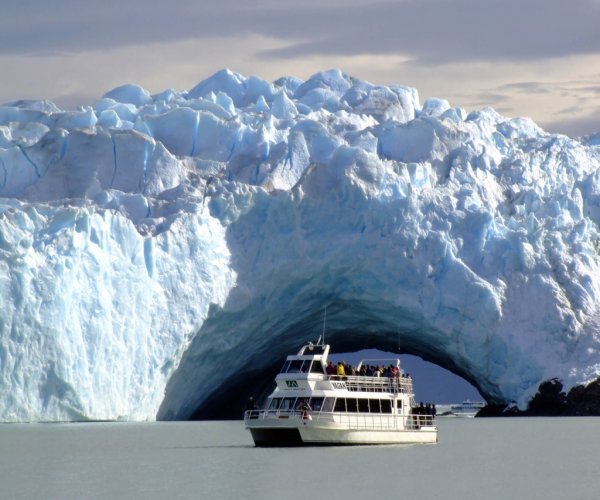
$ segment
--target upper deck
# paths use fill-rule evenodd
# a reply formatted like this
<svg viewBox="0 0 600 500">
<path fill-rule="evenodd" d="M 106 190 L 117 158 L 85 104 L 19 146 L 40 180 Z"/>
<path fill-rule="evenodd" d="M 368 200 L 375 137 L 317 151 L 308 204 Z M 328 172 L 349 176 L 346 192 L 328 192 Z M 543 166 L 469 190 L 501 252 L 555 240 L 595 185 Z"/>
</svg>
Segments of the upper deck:
<svg viewBox="0 0 600 500">
<path fill-rule="evenodd" d="M 366 370 L 361 374 L 352 374 L 338 375 L 326 373 L 327 358 L 329 353 L 329 345 L 309 343 L 301 348 L 297 354 L 288 356 L 280 372 L 276 377 L 277 388 L 283 390 L 328 390 L 358 392 L 374 393 L 413 394 L 412 379 L 401 371 L 399 359 L 394 359 L 396 368 L 390 376 L 384 376 L 366 375 Z M 359 370 L 365 364 L 362 360 L 358 366 Z M 375 362 L 379 360 L 368 360 Z M 388 359 L 384 361 L 392 361 Z"/>
</svg>

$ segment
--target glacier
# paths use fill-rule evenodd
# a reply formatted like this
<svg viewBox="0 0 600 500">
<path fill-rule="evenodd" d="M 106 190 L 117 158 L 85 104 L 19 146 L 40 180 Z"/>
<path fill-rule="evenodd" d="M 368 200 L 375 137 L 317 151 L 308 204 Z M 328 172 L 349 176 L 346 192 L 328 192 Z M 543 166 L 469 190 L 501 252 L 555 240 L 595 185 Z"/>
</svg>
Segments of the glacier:
<svg viewBox="0 0 600 500">
<path fill-rule="evenodd" d="M 92 106 L 63 111 L 50 101 L 17 100 L 0 106 L 0 421 L 40 421 L 184 419 L 223 404 L 233 415 L 249 393 L 267 383 L 285 355 L 320 334 L 326 309 L 326 338 L 336 351 L 374 348 L 415 354 L 455 372 L 475 385 L 488 402 L 527 405 L 541 382 L 558 377 L 568 388 L 594 380 L 600 371 L 600 147 L 597 135 L 578 139 L 545 132 L 528 118 L 505 118 L 489 107 L 469 113 L 435 97 L 420 103 L 416 88 L 376 85 L 330 69 L 305 80 L 285 76 L 273 82 L 223 69 L 188 91 L 167 90 L 155 95 L 132 83 L 110 90 Z"/>
</svg>

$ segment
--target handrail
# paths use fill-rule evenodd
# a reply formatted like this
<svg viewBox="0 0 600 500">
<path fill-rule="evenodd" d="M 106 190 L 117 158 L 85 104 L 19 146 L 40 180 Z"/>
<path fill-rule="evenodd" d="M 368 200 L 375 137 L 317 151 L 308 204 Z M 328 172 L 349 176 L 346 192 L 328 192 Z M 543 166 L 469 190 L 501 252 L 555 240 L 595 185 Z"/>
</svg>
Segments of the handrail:
<svg viewBox="0 0 600 500">
<path fill-rule="evenodd" d="M 250 420 L 279 419 L 289 419 L 310 420 L 314 423 L 319 422 L 333 423 L 343 426 L 348 429 L 362 430 L 367 429 L 395 429 L 418 430 L 425 426 L 435 426 L 435 417 L 428 415 L 420 415 L 416 414 L 404 415 L 398 415 L 383 413 L 367 413 L 325 412 L 294 410 L 247 410 L 244 415 L 244 419 L 246 422 Z"/>
<path fill-rule="evenodd" d="M 345 382 L 346 388 L 350 391 L 383 392 L 402 393 L 412 394 L 413 390 L 411 378 L 403 377 L 380 377 L 356 375 L 347 376 L 331 375 L 327 375 L 325 380 L 335 382 Z"/>
<path fill-rule="evenodd" d="M 296 417 L 300 418 L 309 414 L 320 413 L 318 412 L 310 412 L 302 410 L 271 410 L 267 409 L 265 410 L 246 410 L 244 414 L 244 420 L 264 419 L 271 418 L 285 418 Z"/>
</svg>

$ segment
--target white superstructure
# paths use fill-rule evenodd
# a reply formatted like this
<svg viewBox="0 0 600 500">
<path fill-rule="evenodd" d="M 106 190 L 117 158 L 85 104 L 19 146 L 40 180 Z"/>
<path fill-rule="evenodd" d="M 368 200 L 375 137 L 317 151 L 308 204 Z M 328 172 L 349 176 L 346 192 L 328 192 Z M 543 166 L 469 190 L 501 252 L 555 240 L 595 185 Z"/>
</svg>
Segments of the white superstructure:
<svg viewBox="0 0 600 500">
<path fill-rule="evenodd" d="M 309 343 L 301 348 L 297 354 L 288 357 L 281 371 L 276 377 L 276 389 L 269 395 L 264 409 L 248 409 L 245 414 L 245 425 L 250 431 L 256 446 L 344 445 L 377 444 L 436 443 L 438 438 L 434 415 L 418 414 L 413 394 L 412 379 L 401 372 L 399 360 L 395 360 L 396 373 L 390 377 L 362 375 L 335 375 L 325 373 L 330 345 Z"/>
</svg>

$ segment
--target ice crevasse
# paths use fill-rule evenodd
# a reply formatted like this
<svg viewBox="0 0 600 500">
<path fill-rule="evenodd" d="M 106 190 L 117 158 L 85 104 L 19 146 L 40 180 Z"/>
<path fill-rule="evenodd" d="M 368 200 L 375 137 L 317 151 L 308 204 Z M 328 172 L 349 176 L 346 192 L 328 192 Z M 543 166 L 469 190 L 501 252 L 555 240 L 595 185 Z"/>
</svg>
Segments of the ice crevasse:
<svg viewBox="0 0 600 500">
<path fill-rule="evenodd" d="M 600 372 L 600 142 L 596 136 L 577 139 L 545 132 L 529 119 L 504 117 L 489 108 L 468 113 L 434 97 L 420 103 L 415 88 L 375 85 L 331 69 L 303 81 L 289 76 L 272 82 L 223 70 L 188 91 L 167 90 L 155 95 L 132 83 L 113 89 L 91 106 L 65 112 L 49 101 L 16 101 L 0 106 L 0 420 L 13 421 L 112 419 L 136 420 L 186 418 L 225 393 L 233 400 L 247 397 L 242 388 L 259 379 L 299 345 L 319 336 L 326 307 L 328 342 L 350 350 L 375 347 L 417 354 L 457 373 L 476 385 L 489 402 L 527 404 L 541 382 L 558 376 L 567 388 L 593 380 Z"/>
</svg>

